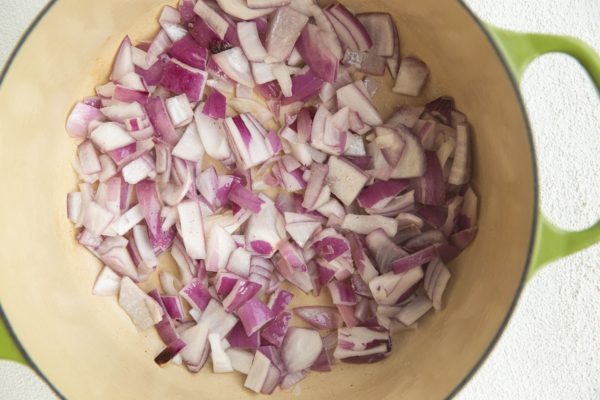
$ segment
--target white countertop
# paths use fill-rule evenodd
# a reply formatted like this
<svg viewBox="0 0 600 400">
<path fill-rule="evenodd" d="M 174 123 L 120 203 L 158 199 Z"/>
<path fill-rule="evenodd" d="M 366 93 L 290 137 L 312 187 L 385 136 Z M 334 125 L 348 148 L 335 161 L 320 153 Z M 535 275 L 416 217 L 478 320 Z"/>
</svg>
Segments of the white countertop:
<svg viewBox="0 0 600 400">
<path fill-rule="evenodd" d="M 478 373 L 456 398 L 461 400 L 548 399 L 600 399 L 600 245 L 546 267 L 527 287 L 508 327 L 492 354 Z M 566 229 L 581 229 L 597 221 L 600 216 L 600 187 L 597 176 L 600 171 L 600 104 L 598 95 L 584 71 L 574 60 L 562 55 L 550 55 L 536 61 L 524 76 L 522 88 L 534 133 L 540 169 L 542 206 L 552 221 Z M 600 53 L 600 0 L 563 0 L 559 1 L 537 0 L 465 0 L 467 4 L 483 19 L 502 27 L 525 31 L 566 34 L 582 38 Z M 0 0 L 0 65 L 4 64 L 19 37 L 47 0 Z M 7 362 L 0 362 L 0 400 L 55 399 L 46 386 L 26 368 Z"/>
</svg>

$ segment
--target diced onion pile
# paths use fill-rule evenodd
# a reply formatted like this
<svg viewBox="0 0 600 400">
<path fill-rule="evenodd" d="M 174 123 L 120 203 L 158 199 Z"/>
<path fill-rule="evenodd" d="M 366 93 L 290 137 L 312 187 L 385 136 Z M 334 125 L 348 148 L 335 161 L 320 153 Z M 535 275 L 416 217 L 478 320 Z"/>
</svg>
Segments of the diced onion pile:
<svg viewBox="0 0 600 400">
<path fill-rule="evenodd" d="M 387 67 L 396 81 L 392 91 L 409 96 L 419 96 L 429 73 L 426 63 L 414 57 L 400 58 L 398 33 L 390 15 L 381 13 L 354 14 L 340 3 L 322 9 L 310 0 L 181 0 L 178 9 L 165 6 L 159 20 L 161 30 L 151 42 L 134 45 L 127 36 L 120 45 L 109 81 L 75 106 L 66 124 L 69 135 L 80 140 L 74 166 L 80 177 L 79 191 L 68 194 L 68 216 L 78 229 L 77 240 L 105 264 L 92 290 L 95 295 L 118 295 L 119 303 L 140 331 L 155 327 L 165 346 L 154 362 L 184 364 L 192 373 L 201 370 L 210 356 L 214 373 L 238 371 L 246 375 L 245 387 L 256 392 L 271 393 L 279 386 L 285 390 L 305 378 L 309 371 L 330 371 L 333 362 L 368 363 L 384 359 L 392 351 L 392 332 L 412 328 L 431 309 L 439 310 L 450 273 L 446 265 L 474 240 L 477 230 L 477 197 L 470 185 L 470 135 L 466 117 L 455 109 L 452 98 L 442 97 L 420 107 L 402 106 L 385 122 L 372 101 L 376 87 L 370 77 L 357 78 L 358 74 L 383 75 Z M 332 304 L 288 308 L 295 288 L 307 294 L 331 293 Z M 169 252 L 179 268 L 177 276 L 159 269 L 159 255 Z M 147 293 L 138 285 L 158 273 L 160 286 Z M 293 315 L 305 324 L 291 326 Z"/>
</svg>

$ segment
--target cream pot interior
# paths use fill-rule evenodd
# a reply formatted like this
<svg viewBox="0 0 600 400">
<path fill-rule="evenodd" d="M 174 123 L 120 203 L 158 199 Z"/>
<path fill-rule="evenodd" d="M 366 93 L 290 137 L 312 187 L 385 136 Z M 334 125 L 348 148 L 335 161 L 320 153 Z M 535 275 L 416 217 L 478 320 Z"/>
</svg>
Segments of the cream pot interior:
<svg viewBox="0 0 600 400">
<path fill-rule="evenodd" d="M 151 38 L 158 28 L 157 17 L 164 2 L 156 0 L 106 1 L 57 0 L 39 23 L 16 56 L 0 87 L 0 180 L 3 184 L 0 212 L 0 293 L 2 305 L 12 328 L 31 359 L 61 394 L 70 399 L 233 399 L 251 395 L 242 389 L 243 376 L 238 373 L 215 375 L 207 368 L 196 376 L 173 364 L 161 369 L 152 361 L 163 345 L 152 329 L 140 335 L 113 298 L 93 297 L 90 291 L 101 263 L 76 244 L 72 224 L 66 219 L 65 194 L 75 188 L 77 180 L 70 164 L 77 144 L 68 138 L 63 125 L 74 101 L 92 93 L 94 86 L 107 79 L 115 51 L 126 33 L 135 41 Z M 422 103 L 445 93 L 454 96 L 458 108 L 467 114 L 473 127 L 475 186 L 480 196 L 480 229 L 477 239 L 450 267 L 452 274 L 443 312 L 428 314 L 419 324 L 419 330 L 396 334 L 393 354 L 383 362 L 371 365 L 337 364 L 332 373 L 314 373 L 301 383 L 299 393 L 276 391 L 272 398 L 328 399 L 437 399 L 449 396 L 474 369 L 501 330 L 520 287 L 528 259 L 534 215 L 535 186 L 530 141 L 520 101 L 506 69 L 491 42 L 468 11 L 457 1 L 421 0 L 417 1 L 343 1 L 356 11 L 388 11 L 394 16 L 399 30 L 402 55 L 419 55 L 431 67 L 431 80 L 421 98 L 411 99 L 389 93 L 376 96 L 381 113 L 387 117 L 397 104 Z M 163 268 L 169 268 L 170 260 L 163 256 Z M 382 86 L 389 87 L 392 79 L 387 76 Z"/>
</svg>

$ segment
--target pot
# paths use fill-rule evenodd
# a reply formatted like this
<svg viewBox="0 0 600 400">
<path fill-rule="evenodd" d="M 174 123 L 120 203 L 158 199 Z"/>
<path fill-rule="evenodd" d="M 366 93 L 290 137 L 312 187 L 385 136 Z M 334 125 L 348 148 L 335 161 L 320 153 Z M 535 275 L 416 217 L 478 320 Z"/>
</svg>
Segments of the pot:
<svg viewBox="0 0 600 400">
<path fill-rule="evenodd" d="M 214 375 L 206 368 L 196 376 L 173 364 L 161 369 L 151 361 L 163 346 L 153 330 L 139 334 L 113 298 L 93 297 L 90 290 L 101 264 L 75 242 L 73 227 L 66 217 L 65 195 L 76 187 L 77 178 L 70 165 L 76 144 L 67 137 L 63 124 L 75 100 L 91 94 L 94 86 L 107 78 L 116 49 L 125 33 L 136 40 L 152 37 L 163 2 L 156 0 L 102 1 L 53 0 L 27 32 L 2 75 L 0 91 L 0 133 L 0 180 L 3 184 L 0 237 L 0 292 L 4 327 L 0 328 L 0 357 L 29 364 L 62 396 L 73 399 L 227 399 L 247 397 L 238 374 Z M 532 139 L 517 85 L 525 68 L 535 57 L 548 52 L 564 52 L 577 58 L 600 86 L 600 59 L 588 46 L 573 38 L 508 32 L 480 22 L 458 1 L 425 0 L 406 2 L 375 0 L 367 2 L 344 1 L 356 11 L 388 11 L 394 16 L 400 33 L 402 54 L 417 54 L 429 63 L 432 78 L 421 98 L 409 99 L 389 93 L 377 96 L 379 110 L 386 117 L 398 103 L 420 104 L 448 93 L 456 99 L 457 108 L 468 114 L 474 133 L 474 184 L 481 198 L 479 233 L 474 243 L 449 266 L 453 275 L 447 293 L 445 310 L 425 316 L 417 330 L 395 334 L 393 354 L 383 362 L 370 365 L 337 364 L 330 374 L 313 373 L 301 385 L 300 399 L 440 399 L 454 395 L 480 366 L 504 329 L 525 282 L 544 264 L 600 241 L 600 223 L 583 232 L 565 232 L 554 227 L 539 213 L 537 176 Z M 291 394 L 277 390 L 272 399 L 288 398 Z M 379 87 L 389 87 L 392 79 L 386 76 Z M 163 259 L 163 268 L 170 268 L 169 260 Z"/>
</svg>

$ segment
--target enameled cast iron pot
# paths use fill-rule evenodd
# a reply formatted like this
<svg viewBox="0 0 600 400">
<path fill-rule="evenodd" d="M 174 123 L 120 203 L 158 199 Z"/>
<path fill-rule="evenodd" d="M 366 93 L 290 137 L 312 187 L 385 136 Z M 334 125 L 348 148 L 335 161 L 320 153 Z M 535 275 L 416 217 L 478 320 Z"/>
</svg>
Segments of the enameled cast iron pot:
<svg viewBox="0 0 600 400">
<path fill-rule="evenodd" d="M 164 0 L 110 0 L 98 1 L 60 0 L 51 2 L 24 37 L 1 77 L 0 96 L 0 181 L 4 185 L 0 195 L 0 297 L 5 327 L 0 327 L 0 357 L 20 361 L 34 367 L 60 395 L 70 399 L 237 399 L 251 396 L 242 389 L 240 374 L 213 375 L 208 368 L 196 376 L 177 366 L 157 367 L 152 360 L 162 345 L 153 330 L 140 335 L 113 299 L 91 296 L 91 287 L 101 264 L 76 244 L 72 225 L 66 218 L 65 197 L 78 181 L 70 165 L 76 144 L 68 138 L 63 125 L 74 101 L 92 93 L 93 87 L 107 78 L 116 49 L 126 33 L 136 40 L 151 38 L 157 28 L 157 18 Z M 474 184 L 480 196 L 480 227 L 477 239 L 450 267 L 453 276 L 446 294 L 446 307 L 441 313 L 429 313 L 414 331 L 395 335 L 393 355 L 381 363 L 370 365 L 338 364 L 330 374 L 314 373 L 301 384 L 300 399 L 441 399 L 456 393 L 482 363 L 505 326 L 525 281 L 543 264 L 600 241 L 600 223 L 581 233 L 562 232 L 549 224 L 538 212 L 536 167 L 530 131 L 517 86 L 520 77 L 530 61 L 543 53 L 559 51 L 576 57 L 600 85 L 600 59 L 585 44 L 570 38 L 507 32 L 479 22 L 461 2 L 452 0 L 370 1 L 345 0 L 356 11 L 389 11 L 395 18 L 401 38 L 401 53 L 421 56 L 431 66 L 431 80 L 422 98 L 412 99 L 390 94 L 377 96 L 378 106 L 385 118 L 398 103 L 421 103 L 447 93 L 454 97 L 458 108 L 467 114 L 474 130 Z M 289 398 L 293 395 L 278 390 L 271 399 Z M 381 86 L 390 87 L 390 77 Z"/>
</svg>

